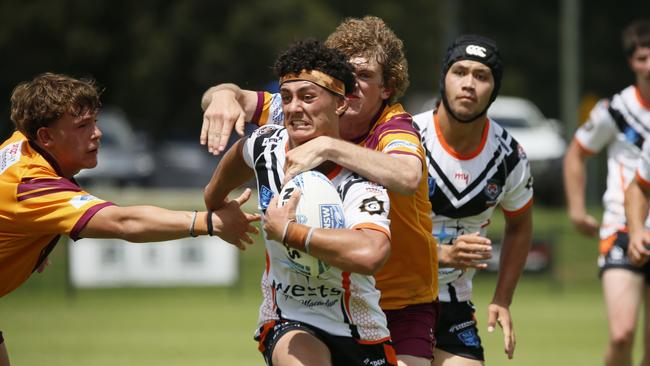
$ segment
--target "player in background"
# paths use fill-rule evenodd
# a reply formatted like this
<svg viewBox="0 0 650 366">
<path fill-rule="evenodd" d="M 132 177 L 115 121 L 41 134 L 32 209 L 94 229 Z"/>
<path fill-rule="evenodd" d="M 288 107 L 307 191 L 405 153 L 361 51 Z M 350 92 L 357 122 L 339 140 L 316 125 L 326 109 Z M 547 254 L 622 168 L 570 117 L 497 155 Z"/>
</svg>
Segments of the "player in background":
<svg viewBox="0 0 650 366">
<path fill-rule="evenodd" d="M 134 242 L 154 242 L 207 234 L 216 235 L 242 248 L 253 240 L 247 234 L 258 232 L 250 223 L 259 219 L 257 215 L 244 214 L 239 207 L 250 197 L 250 190 L 214 211 L 202 212 L 172 211 L 153 206 L 121 207 L 91 195 L 78 186 L 73 176 L 81 170 L 95 167 L 102 134 L 95 120 L 100 106 L 99 92 L 92 81 L 74 79 L 65 75 L 46 73 L 18 85 L 11 95 L 11 118 L 18 130 L 0 146 L 0 297 L 6 295 L 27 280 L 34 271 L 41 272 L 48 262 L 48 256 L 58 242 L 60 235 L 66 235 L 75 241 L 81 238 L 118 238 Z M 0 366 L 9 365 L 6 347 L 0 331 Z"/>
<path fill-rule="evenodd" d="M 533 190 L 529 164 L 523 149 L 506 130 L 487 117 L 487 110 L 498 94 L 503 71 L 502 61 L 496 43 L 492 40 L 478 35 L 465 35 L 457 38 L 448 48 L 442 66 L 440 77 L 441 103 L 434 109 L 414 116 L 414 121 L 420 132 L 427 154 L 429 189 L 429 198 L 432 205 L 433 235 L 442 247 L 451 245 L 459 235 L 472 232 L 485 236 L 495 208 L 500 206 L 505 218 L 505 224 L 497 283 L 493 298 L 488 308 L 488 332 L 492 331 L 498 323 L 503 328 L 505 354 L 512 359 L 515 348 L 515 335 L 509 308 L 531 244 Z M 485 360 L 476 322 L 474 305 L 471 301 L 474 269 L 439 268 L 439 297 L 441 309 L 436 335 L 437 343 L 433 365 L 482 365 Z"/>
<path fill-rule="evenodd" d="M 650 140 L 646 140 L 643 145 L 635 177 L 628 186 L 625 192 L 625 210 L 628 228 L 629 240 L 629 245 L 627 251 L 628 256 L 631 263 L 643 269 L 645 275 L 645 270 L 649 267 L 648 262 L 650 259 L 650 228 L 646 224 L 650 207 L 649 201 L 650 197 Z M 646 302 L 649 293 L 646 287 Z"/>
<path fill-rule="evenodd" d="M 260 195 L 260 211 L 265 214 L 263 219 L 266 238 L 267 266 L 262 278 L 263 301 L 261 305 L 256 336 L 261 351 L 268 365 L 336 365 L 397 364 L 384 314 L 379 306 L 379 294 L 372 275 L 383 265 L 390 253 L 389 210 L 388 196 L 384 188 L 332 163 L 321 164 L 316 169 L 327 175 L 337 189 L 343 202 L 345 225 L 342 229 L 310 228 L 295 221 L 295 210 L 299 194 L 294 192 L 287 204 L 278 209 L 277 204 L 284 177 L 286 157 L 291 151 L 319 136 L 339 137 L 339 118 L 348 108 L 345 92 L 354 89 L 354 77 L 351 66 L 342 53 L 324 46 L 322 42 L 311 39 L 295 43 L 277 59 L 274 69 L 279 78 L 281 107 L 285 126 L 270 125 L 257 129 L 250 137 L 239 140 L 223 157 L 205 191 L 206 206 L 213 209 L 221 208 L 228 193 L 255 175 Z M 333 267 L 316 277 L 303 274 L 292 266 L 292 248 L 306 252 Z"/>
<path fill-rule="evenodd" d="M 627 255 L 629 239 L 624 207 L 624 193 L 633 178 L 642 145 L 650 135 L 650 20 L 632 22 L 622 33 L 622 42 L 627 61 L 636 78 L 635 82 L 609 99 L 602 100 L 593 108 L 587 121 L 577 130 L 564 159 L 564 180 L 569 216 L 576 229 L 582 234 L 593 237 L 600 233 L 600 255 L 598 259 L 609 328 L 609 341 L 605 354 L 605 365 L 620 366 L 631 365 L 632 349 L 640 305 L 645 302 L 646 336 L 644 358 L 644 364 L 650 365 L 648 336 L 650 319 L 648 310 L 650 267 L 640 268 L 631 263 Z M 587 213 L 585 204 L 586 160 L 607 147 L 607 188 L 603 197 L 604 213 L 600 229 L 597 220 Z"/>
<path fill-rule="evenodd" d="M 428 201 L 428 192 L 424 151 L 410 116 L 397 101 L 402 96 L 408 85 L 407 63 L 403 51 L 403 43 L 381 19 L 372 16 L 345 19 L 328 38 L 326 44 L 345 53 L 355 68 L 357 90 L 347 95 L 350 106 L 341 117 L 341 136 L 345 141 L 323 136 L 310 141 L 287 154 L 287 175 L 291 176 L 314 167 L 326 160 L 332 161 L 386 187 L 389 191 L 391 210 L 392 251 L 388 262 L 376 275 L 378 287 L 382 294 L 381 306 L 387 314 L 389 327 L 400 365 L 429 365 L 433 356 L 435 322 L 438 316 L 437 291 L 437 250 L 431 232 L 430 205 Z M 205 110 L 201 140 L 214 153 L 218 153 L 225 144 L 233 126 L 242 132 L 244 120 L 261 125 L 268 123 L 281 123 L 283 117 L 279 110 L 279 96 L 266 93 L 243 90 L 232 84 L 222 84 L 205 91 L 201 106 Z M 483 267 L 481 261 L 490 257 L 488 240 L 473 234 L 460 236 L 453 246 L 442 252 L 441 260 L 465 267 Z"/>
</svg>

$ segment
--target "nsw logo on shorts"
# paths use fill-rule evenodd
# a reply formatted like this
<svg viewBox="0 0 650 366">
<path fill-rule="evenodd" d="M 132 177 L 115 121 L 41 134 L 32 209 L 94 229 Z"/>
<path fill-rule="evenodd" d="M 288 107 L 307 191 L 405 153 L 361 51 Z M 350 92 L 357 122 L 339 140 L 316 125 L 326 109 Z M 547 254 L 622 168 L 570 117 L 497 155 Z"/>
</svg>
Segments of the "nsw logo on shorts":
<svg viewBox="0 0 650 366">
<path fill-rule="evenodd" d="M 465 346 L 470 347 L 479 347 L 480 345 L 480 341 L 474 329 L 468 329 L 464 331 L 457 334 L 457 336 L 459 339 Z"/>
</svg>

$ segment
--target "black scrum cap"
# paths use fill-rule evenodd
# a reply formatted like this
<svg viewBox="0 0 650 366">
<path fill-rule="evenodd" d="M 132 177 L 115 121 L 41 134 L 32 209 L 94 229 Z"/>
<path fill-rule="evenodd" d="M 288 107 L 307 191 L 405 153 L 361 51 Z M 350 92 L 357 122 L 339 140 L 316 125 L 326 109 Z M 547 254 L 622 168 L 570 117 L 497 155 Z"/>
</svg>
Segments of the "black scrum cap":
<svg viewBox="0 0 650 366">
<path fill-rule="evenodd" d="M 496 42 L 489 38 L 478 35 L 461 35 L 448 48 L 443 60 L 440 78 L 440 84 L 441 98 L 448 108 L 446 101 L 445 88 L 445 78 L 448 71 L 455 62 L 463 60 L 470 60 L 479 62 L 489 67 L 492 73 L 494 81 L 494 87 L 489 105 L 491 104 L 497 96 L 500 88 L 503 71 L 503 67 L 501 57 Z"/>
</svg>

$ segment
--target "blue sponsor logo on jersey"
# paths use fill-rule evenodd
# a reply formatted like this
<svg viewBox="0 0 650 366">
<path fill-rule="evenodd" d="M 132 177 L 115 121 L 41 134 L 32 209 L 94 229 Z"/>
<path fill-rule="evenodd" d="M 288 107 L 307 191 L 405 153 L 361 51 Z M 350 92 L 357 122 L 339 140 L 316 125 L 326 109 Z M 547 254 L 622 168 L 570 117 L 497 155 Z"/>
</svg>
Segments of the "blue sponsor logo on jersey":
<svg viewBox="0 0 650 366">
<path fill-rule="evenodd" d="M 340 205 L 324 204 L 319 205 L 320 213 L 320 224 L 321 228 L 325 228 L 329 229 L 336 228 L 344 228 L 344 218 L 341 206 Z"/>
<path fill-rule="evenodd" d="M 436 189 L 436 183 L 435 178 L 434 178 L 430 176 L 428 178 L 428 183 L 429 197 L 433 197 L 434 194 Z"/>
<path fill-rule="evenodd" d="M 264 210 L 267 208 L 270 201 L 274 195 L 272 191 L 267 187 L 263 185 L 259 191 L 259 197 L 260 207 Z"/>
<path fill-rule="evenodd" d="M 640 136 L 637 131 L 632 128 L 628 126 L 625 130 L 624 133 L 626 140 L 632 144 L 636 144 L 640 138 Z"/>
<path fill-rule="evenodd" d="M 278 125 L 282 125 L 284 120 L 284 116 L 282 110 L 282 101 L 280 93 L 276 93 L 271 97 L 270 104 L 270 112 L 271 110 L 270 123 Z"/>
<path fill-rule="evenodd" d="M 459 339 L 465 346 L 470 347 L 476 347 L 476 348 L 480 347 L 480 340 L 474 329 L 469 329 L 457 334 L 457 335 Z"/>
</svg>

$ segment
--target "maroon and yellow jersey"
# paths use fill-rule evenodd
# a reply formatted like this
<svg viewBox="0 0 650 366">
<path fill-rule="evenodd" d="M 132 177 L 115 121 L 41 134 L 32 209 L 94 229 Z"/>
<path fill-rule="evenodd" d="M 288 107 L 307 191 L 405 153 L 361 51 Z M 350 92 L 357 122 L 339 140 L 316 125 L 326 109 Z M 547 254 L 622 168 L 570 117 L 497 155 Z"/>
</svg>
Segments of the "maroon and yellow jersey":
<svg viewBox="0 0 650 366">
<path fill-rule="evenodd" d="M 429 199 L 427 178 L 428 174 L 425 153 L 418 133 L 412 123 L 412 118 L 399 103 L 383 107 L 374 119 L 370 132 L 353 143 L 389 154 L 411 155 L 418 158 L 422 164 L 422 178 L 415 195 L 404 195 L 389 191 L 391 209 L 389 213 L 391 237 L 391 256 L 379 272 L 375 274 L 377 288 L 381 291 L 380 306 L 385 310 L 401 309 L 409 305 L 433 302 L 438 296 L 438 263 L 436 242 L 432 235 L 431 205 Z M 282 104 L 280 95 L 259 91 L 257 108 L 251 122 L 261 126 L 267 124 L 283 124 Z"/>
<path fill-rule="evenodd" d="M 12 291 L 25 281 L 31 274 L 47 257 L 58 241 L 60 235 L 65 234 L 75 240 L 79 239 L 79 234 L 93 215 L 103 208 L 113 204 L 90 195 L 79 187 L 74 180 L 63 178 L 55 161 L 50 155 L 19 132 L 16 132 L 0 146 L 0 297 Z"/>
<path fill-rule="evenodd" d="M 389 217 L 391 221 L 392 247 L 390 258 L 379 272 L 375 274 L 377 285 L 381 292 L 381 307 L 386 310 L 400 309 L 408 305 L 433 302 L 438 296 L 438 262 L 436 241 L 431 235 L 432 223 L 430 216 L 431 206 L 428 198 L 427 169 L 425 154 L 419 135 L 413 126 L 411 115 L 405 112 L 400 103 L 382 107 L 373 126 L 366 136 L 356 142 L 360 145 L 389 154 L 402 154 L 417 157 L 422 163 L 422 178 L 416 192 L 412 195 L 404 195 L 389 190 L 391 206 Z"/>
</svg>

